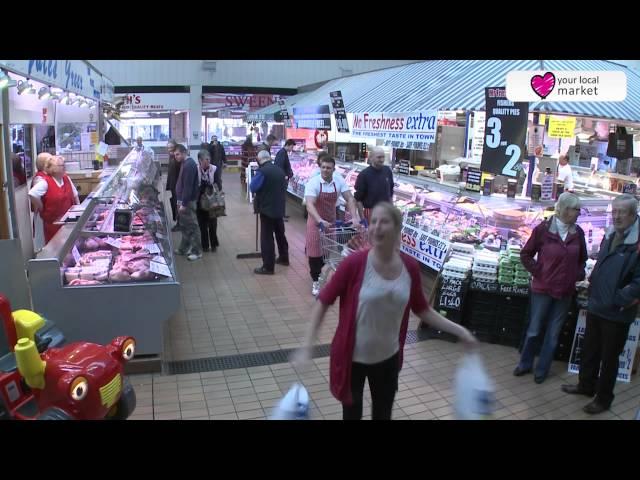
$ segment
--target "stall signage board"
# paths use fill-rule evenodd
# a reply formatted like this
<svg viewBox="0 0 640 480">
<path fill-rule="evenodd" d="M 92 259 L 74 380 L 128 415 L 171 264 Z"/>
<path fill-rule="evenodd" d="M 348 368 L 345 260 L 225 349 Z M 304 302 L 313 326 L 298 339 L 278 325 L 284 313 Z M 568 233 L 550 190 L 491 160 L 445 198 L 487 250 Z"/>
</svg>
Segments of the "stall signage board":
<svg viewBox="0 0 640 480">
<path fill-rule="evenodd" d="M 339 133 L 349 133 L 349 128 L 343 99 L 341 91 L 335 91 L 330 93 L 331 104 L 333 108 L 337 128 Z"/>
<path fill-rule="evenodd" d="M 284 99 L 279 99 L 278 103 L 280 107 L 280 113 L 283 120 L 283 122 L 286 128 L 291 128 L 292 126 L 292 122 L 287 110 L 286 106 L 285 101 Z"/>
<path fill-rule="evenodd" d="M 491 293 L 496 293 L 500 290 L 500 285 L 496 282 L 488 282 L 483 280 L 477 279 L 472 279 L 470 285 L 470 289 L 475 291 L 479 291 Z"/>
<path fill-rule="evenodd" d="M 470 150 L 470 156 L 473 160 L 481 162 L 484 145 L 485 123 L 486 116 L 485 112 L 478 111 L 473 113 L 473 126 L 471 135 L 472 141 Z"/>
<path fill-rule="evenodd" d="M 463 304 L 463 300 L 468 284 L 465 280 L 447 277 L 443 277 L 439 293 L 438 308 L 446 308 L 452 310 L 460 311 Z"/>
<path fill-rule="evenodd" d="M 436 140 L 437 122 L 438 116 L 436 110 L 431 111 L 425 111 L 402 113 L 353 113 L 352 136 L 357 138 L 381 140 L 384 146 L 398 148 L 429 151 L 431 145 Z"/>
<path fill-rule="evenodd" d="M 131 93 L 125 95 L 124 102 L 121 108 L 122 111 L 151 111 L 174 110 L 189 110 L 190 106 L 190 93 Z"/>
<path fill-rule="evenodd" d="M 310 129 L 314 130 L 318 129 L 325 130 L 331 130 L 331 117 L 329 105 L 318 105 L 320 106 L 300 107 L 293 107 L 293 113 L 295 128 L 304 129 Z"/>
<path fill-rule="evenodd" d="M 534 125 L 529 127 L 528 136 L 528 154 L 531 156 L 542 157 L 544 148 L 543 143 L 545 128 L 543 125 Z"/>
<path fill-rule="evenodd" d="M 548 137 L 553 138 L 573 138 L 576 124 L 576 117 L 568 117 L 551 115 L 549 118 Z"/>
<path fill-rule="evenodd" d="M 440 271 L 447 254 L 450 248 L 450 243 L 434 235 L 432 235 L 405 223 L 402 230 L 400 249 L 405 253 L 415 258 L 420 262 L 433 270 Z"/>
<path fill-rule="evenodd" d="M 398 173 L 406 175 L 410 175 L 411 166 L 410 161 L 406 160 L 399 160 L 398 163 Z"/>
<path fill-rule="evenodd" d="M 485 88 L 486 113 L 485 138 L 481 166 L 482 170 L 490 173 L 512 177 L 517 177 L 522 166 L 528 123 L 528 102 L 511 102 L 506 97 L 506 89 L 502 87 Z"/>
<path fill-rule="evenodd" d="M 467 175 L 467 179 L 465 189 L 471 191 L 480 192 L 482 172 L 481 170 L 473 167 L 468 167 Z"/>
<path fill-rule="evenodd" d="M 84 61 L 80 60 L 0 60 L 0 66 L 31 79 L 90 98 L 100 100 L 102 94 L 104 77 Z"/>
<path fill-rule="evenodd" d="M 616 380 L 628 383 L 631 381 L 631 373 L 636 350 L 638 345 L 638 338 L 640 334 L 640 318 L 636 318 L 631 325 L 624 348 L 619 358 L 618 376 Z M 578 320 L 574 336 L 568 368 L 568 372 L 576 374 L 579 373 L 580 362 L 584 345 L 584 338 L 586 327 L 586 310 L 581 309 L 578 316 Z"/>
</svg>

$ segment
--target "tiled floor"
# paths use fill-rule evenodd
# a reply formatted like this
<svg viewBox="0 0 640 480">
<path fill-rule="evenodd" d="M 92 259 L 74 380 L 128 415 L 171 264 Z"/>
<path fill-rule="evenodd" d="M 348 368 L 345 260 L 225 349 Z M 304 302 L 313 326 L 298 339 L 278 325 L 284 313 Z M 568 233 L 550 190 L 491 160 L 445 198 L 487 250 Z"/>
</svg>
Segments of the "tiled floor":
<svg viewBox="0 0 640 480">
<path fill-rule="evenodd" d="M 240 193 L 239 174 L 226 173 L 224 177 L 228 216 L 219 220 L 218 234 L 221 246 L 216 253 L 206 253 L 202 261 L 190 263 L 180 256 L 178 268 L 182 289 L 182 307 L 167 325 L 164 360 L 182 360 L 294 348 L 299 346 L 309 320 L 309 312 L 314 302 L 304 249 L 304 221 L 300 208 L 290 203 L 287 208 L 291 218 L 285 227 L 290 247 L 291 267 L 276 266 L 275 276 L 255 276 L 251 270 L 262 263 L 259 259 L 237 260 L 235 254 L 255 251 L 255 220 L 251 209 Z M 314 419 L 341 419 L 341 405 L 331 395 L 328 384 L 328 358 L 319 358 L 305 371 L 296 370 L 290 363 L 183 375 L 134 375 L 131 379 L 136 389 L 139 404 L 132 419 L 266 419 L 282 396 L 294 382 L 302 382 L 311 396 L 310 416 Z M 611 411 L 594 417 L 584 414 L 580 408 L 590 401 L 585 397 L 568 396 L 561 392 L 560 384 L 576 382 L 576 376 L 566 373 L 566 365 L 555 361 L 550 378 L 543 384 L 536 386 L 531 375 L 515 378 L 511 373 L 518 360 L 517 350 L 509 347 L 482 344 L 479 349 L 488 371 L 496 384 L 497 409 L 493 417 L 498 419 L 632 419 L 640 406 L 640 376 L 634 376 L 631 384 L 619 383 L 616 388 L 616 398 Z M 461 345 L 434 339 L 407 345 L 394 410 L 394 419 L 453 419 L 453 380 L 457 364 L 463 352 Z M 337 321 L 337 307 L 331 307 L 319 335 L 319 343 L 330 343 Z M 364 418 L 370 416 L 369 394 L 366 388 Z M 417 327 L 416 318 L 411 318 L 410 330 Z"/>
</svg>

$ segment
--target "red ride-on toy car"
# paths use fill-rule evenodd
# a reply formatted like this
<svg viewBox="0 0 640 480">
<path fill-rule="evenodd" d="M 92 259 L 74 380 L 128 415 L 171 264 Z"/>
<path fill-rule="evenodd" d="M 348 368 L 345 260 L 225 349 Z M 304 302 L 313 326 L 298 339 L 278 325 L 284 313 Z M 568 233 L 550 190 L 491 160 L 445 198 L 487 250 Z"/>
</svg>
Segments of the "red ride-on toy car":
<svg viewBox="0 0 640 480">
<path fill-rule="evenodd" d="M 108 346 L 85 342 L 77 342 L 55 348 L 49 347 L 52 338 L 59 338 L 48 329 L 48 339 L 36 332 L 44 330 L 46 320 L 36 313 L 28 310 L 19 310 L 12 313 L 7 299 L 0 295 L 0 316 L 3 326 L 0 342 L 0 418 L 70 420 L 124 419 L 133 414 L 136 404 L 135 390 L 124 376 L 124 364 L 133 358 L 135 351 L 135 340 L 131 337 L 117 337 Z M 10 347 L 3 354 L 4 342 Z"/>
</svg>

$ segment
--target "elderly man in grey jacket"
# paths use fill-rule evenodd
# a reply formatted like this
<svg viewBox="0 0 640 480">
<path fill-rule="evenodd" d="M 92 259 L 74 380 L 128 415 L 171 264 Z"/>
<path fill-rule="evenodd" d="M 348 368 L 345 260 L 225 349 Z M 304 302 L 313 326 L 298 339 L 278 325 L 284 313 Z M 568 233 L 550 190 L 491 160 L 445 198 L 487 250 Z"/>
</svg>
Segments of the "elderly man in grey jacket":
<svg viewBox="0 0 640 480">
<path fill-rule="evenodd" d="M 562 391 L 596 398 L 582 409 L 588 414 L 597 414 L 609 409 L 614 398 L 614 389 L 618 373 L 619 357 L 624 349 L 630 327 L 636 317 L 640 300 L 640 220 L 637 213 L 638 203 L 634 197 L 626 193 L 615 199 L 612 204 L 613 227 L 607 233 L 602 242 L 595 267 L 590 278 L 589 296 L 585 335 L 582 353 L 578 385 L 562 385 Z"/>
</svg>

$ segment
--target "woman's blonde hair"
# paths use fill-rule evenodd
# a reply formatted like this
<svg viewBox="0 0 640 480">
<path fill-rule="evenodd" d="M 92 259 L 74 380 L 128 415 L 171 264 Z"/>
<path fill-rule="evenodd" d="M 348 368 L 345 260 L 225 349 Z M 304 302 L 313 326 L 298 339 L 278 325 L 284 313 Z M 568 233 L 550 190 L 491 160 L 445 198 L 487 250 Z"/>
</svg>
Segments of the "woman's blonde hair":
<svg viewBox="0 0 640 480">
<path fill-rule="evenodd" d="M 398 233 L 400 233 L 402 229 L 403 221 L 403 215 L 401 211 L 390 202 L 381 202 L 375 205 L 374 209 L 378 208 L 382 208 L 388 213 L 391 218 Z"/>
</svg>

